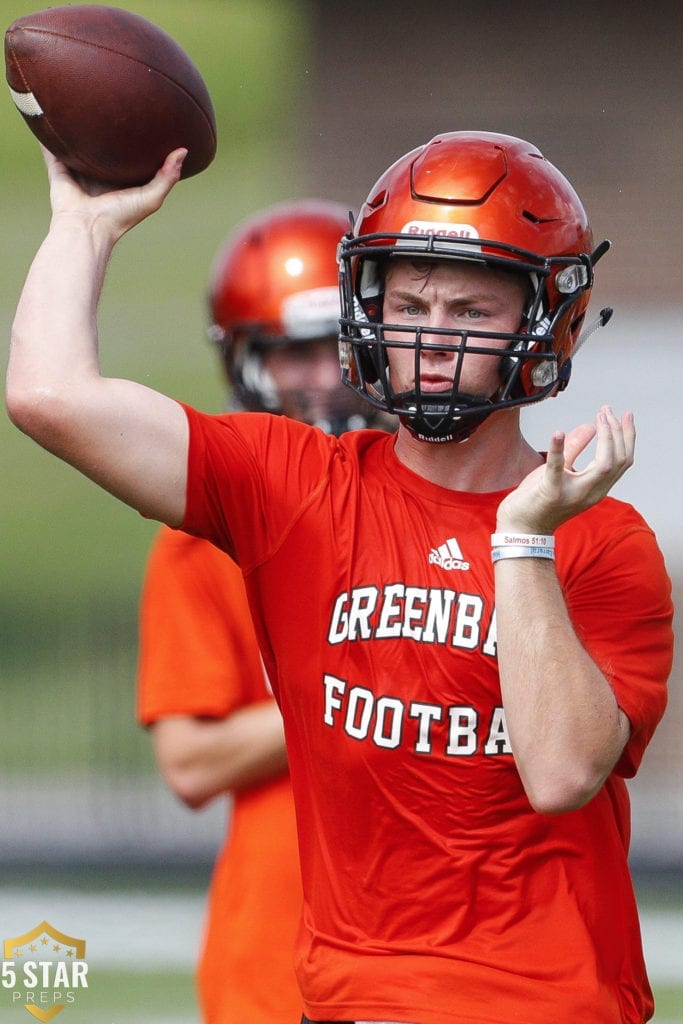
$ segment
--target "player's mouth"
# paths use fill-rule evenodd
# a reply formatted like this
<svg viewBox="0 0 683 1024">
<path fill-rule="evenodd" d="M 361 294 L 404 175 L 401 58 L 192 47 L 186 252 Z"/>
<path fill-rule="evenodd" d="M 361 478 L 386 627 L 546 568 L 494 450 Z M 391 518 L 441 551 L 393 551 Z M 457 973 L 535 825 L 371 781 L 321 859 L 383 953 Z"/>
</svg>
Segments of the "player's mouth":
<svg viewBox="0 0 683 1024">
<path fill-rule="evenodd" d="M 453 387 L 453 378 L 444 376 L 440 374 L 421 374 L 419 381 L 419 389 L 422 394 L 434 394 L 450 392 Z"/>
</svg>

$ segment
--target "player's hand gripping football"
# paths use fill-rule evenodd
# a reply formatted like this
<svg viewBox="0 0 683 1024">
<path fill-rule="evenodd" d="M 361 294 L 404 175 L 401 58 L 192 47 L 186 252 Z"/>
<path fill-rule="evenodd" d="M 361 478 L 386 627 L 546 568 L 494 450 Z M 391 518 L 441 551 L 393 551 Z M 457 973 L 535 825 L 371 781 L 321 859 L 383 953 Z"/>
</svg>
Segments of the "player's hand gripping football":
<svg viewBox="0 0 683 1024">
<path fill-rule="evenodd" d="M 160 208 L 169 192 L 179 180 L 186 149 L 179 149 L 170 153 L 154 177 L 145 185 L 113 190 L 111 186 L 73 173 L 62 162 L 41 146 L 48 173 L 53 217 L 64 215 L 81 215 L 90 220 L 100 240 L 113 245 L 122 235 Z"/>
<path fill-rule="evenodd" d="M 533 471 L 499 505 L 497 517 L 497 531 L 550 534 L 564 522 L 600 501 L 633 463 L 635 443 L 635 428 L 632 414 L 628 411 L 619 420 L 609 406 L 604 406 L 597 415 L 595 426 L 583 424 L 565 436 L 562 432 L 554 433 L 550 443 L 546 463 Z M 576 470 L 573 464 L 594 438 L 596 442 L 594 458 L 582 469 Z"/>
</svg>

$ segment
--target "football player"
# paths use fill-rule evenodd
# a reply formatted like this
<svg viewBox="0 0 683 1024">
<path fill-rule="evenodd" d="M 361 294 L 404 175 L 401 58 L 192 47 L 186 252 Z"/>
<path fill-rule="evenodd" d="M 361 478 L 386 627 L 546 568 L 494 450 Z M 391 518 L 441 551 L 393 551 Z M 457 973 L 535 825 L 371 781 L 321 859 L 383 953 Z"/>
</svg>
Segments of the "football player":
<svg viewBox="0 0 683 1024">
<path fill-rule="evenodd" d="M 532 449 L 520 430 L 520 408 L 557 394 L 567 385 L 602 245 L 595 246 L 585 211 L 571 184 L 533 144 L 497 133 L 459 132 L 440 135 L 399 159 L 376 183 L 341 246 L 342 359 L 344 379 L 375 407 L 400 417 L 396 435 L 364 430 L 335 437 L 283 416 L 206 415 L 130 382 L 103 379 L 98 371 L 94 312 L 109 256 L 120 234 L 157 209 L 178 178 L 184 152 L 176 151 L 141 192 L 90 195 L 51 157 L 52 226 L 30 272 L 15 319 L 8 387 L 10 413 L 21 429 L 144 513 L 207 539 L 234 555 L 242 568 L 265 667 L 283 715 L 299 836 L 304 899 L 296 962 L 305 1016 L 315 1021 L 479 1022 L 642 1024 L 653 1012 L 627 858 L 630 815 L 624 779 L 635 773 L 664 708 L 673 647 L 670 583 L 653 533 L 632 507 L 607 496 L 634 458 L 634 418 L 605 404 L 591 423 L 551 435 L 546 454 Z"/>
</svg>

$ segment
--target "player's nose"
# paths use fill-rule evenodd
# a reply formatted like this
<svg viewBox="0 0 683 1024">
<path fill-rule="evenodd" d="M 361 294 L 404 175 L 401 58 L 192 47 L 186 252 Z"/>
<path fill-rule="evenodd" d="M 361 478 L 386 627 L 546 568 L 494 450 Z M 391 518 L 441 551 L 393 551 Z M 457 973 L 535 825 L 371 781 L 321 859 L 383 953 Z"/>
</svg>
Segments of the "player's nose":
<svg viewBox="0 0 683 1024">
<path fill-rule="evenodd" d="M 422 354 L 428 358 L 440 361 L 453 359 L 457 344 L 457 339 L 454 335 L 447 333 L 440 333 L 449 329 L 450 323 L 446 314 L 440 311 L 436 311 L 431 313 L 421 333 L 422 346 Z"/>
</svg>

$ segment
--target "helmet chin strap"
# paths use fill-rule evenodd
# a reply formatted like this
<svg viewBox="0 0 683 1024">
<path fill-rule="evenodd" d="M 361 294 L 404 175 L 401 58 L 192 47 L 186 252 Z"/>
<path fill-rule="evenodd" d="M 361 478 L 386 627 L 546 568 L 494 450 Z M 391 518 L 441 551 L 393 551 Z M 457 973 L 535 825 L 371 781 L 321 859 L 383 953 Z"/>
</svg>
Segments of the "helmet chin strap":
<svg viewBox="0 0 683 1024">
<path fill-rule="evenodd" d="M 417 440 L 424 443 L 437 444 L 451 442 L 461 443 L 467 440 L 488 416 L 490 412 L 485 412 L 471 417 L 461 418 L 460 422 L 453 422 L 447 427 L 442 427 L 436 430 L 422 417 L 415 417 L 399 416 L 399 420 Z"/>
<path fill-rule="evenodd" d="M 367 416 L 357 413 L 346 415 L 341 414 L 315 420 L 312 425 L 317 427 L 327 434 L 338 437 L 347 432 L 350 431 L 368 428 L 372 426 L 374 417 L 371 410 Z"/>
<path fill-rule="evenodd" d="M 480 406 L 484 400 L 477 396 L 463 394 L 458 396 L 459 404 L 451 412 L 450 407 L 443 404 L 430 410 L 422 398 L 411 392 L 400 397 L 409 401 L 414 397 L 419 411 L 414 414 L 399 414 L 399 420 L 418 441 L 437 444 L 449 442 L 461 442 L 467 440 L 494 410 L 485 408 L 475 413 L 468 410 L 470 406 Z"/>
</svg>

